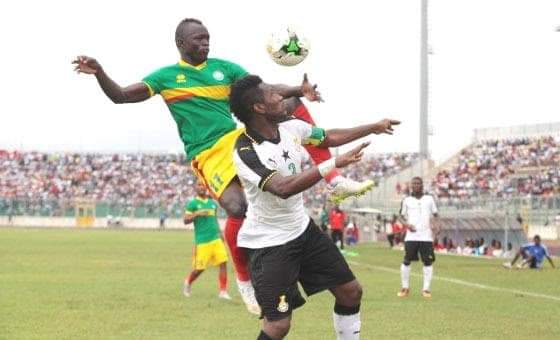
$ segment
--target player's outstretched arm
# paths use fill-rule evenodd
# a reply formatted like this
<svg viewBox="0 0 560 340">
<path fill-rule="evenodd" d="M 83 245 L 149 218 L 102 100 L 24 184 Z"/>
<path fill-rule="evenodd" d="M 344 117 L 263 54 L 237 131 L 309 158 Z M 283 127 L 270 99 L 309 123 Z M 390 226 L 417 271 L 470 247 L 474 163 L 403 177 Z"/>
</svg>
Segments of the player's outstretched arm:
<svg viewBox="0 0 560 340">
<path fill-rule="evenodd" d="M 374 124 L 368 124 L 352 128 L 342 129 L 335 129 L 327 130 L 325 138 L 319 147 L 324 148 L 340 146 L 369 135 L 374 134 L 386 134 L 393 135 L 393 125 L 399 125 L 400 121 L 392 119 L 384 119 Z"/>
<path fill-rule="evenodd" d="M 284 199 L 291 197 L 291 196 L 302 192 L 311 187 L 321 180 L 325 175 L 329 173 L 335 168 L 343 168 L 353 163 L 360 161 L 363 155 L 363 149 L 369 145 L 369 141 L 361 144 L 353 149 L 328 161 L 324 162 L 319 165 L 306 170 L 301 173 L 289 176 L 283 176 L 276 172 L 272 176 L 263 186 L 264 190 L 269 192 Z M 331 162 L 330 169 L 328 162 Z"/>
<path fill-rule="evenodd" d="M 275 89 L 281 96 L 285 98 L 298 97 L 305 97 L 308 101 L 323 102 L 321 95 L 317 89 L 318 84 L 311 84 L 308 79 L 307 74 L 305 74 L 301 86 L 290 86 L 281 84 L 277 84 L 273 85 Z"/>
<path fill-rule="evenodd" d="M 554 267 L 555 269 L 555 266 L 551 257 L 547 255 L 546 256 L 546 257 L 553 269 Z"/>
<path fill-rule="evenodd" d="M 97 60 L 87 56 L 78 56 L 72 63 L 76 65 L 74 69 L 77 73 L 94 74 L 100 86 L 105 94 L 109 98 L 115 103 L 119 104 L 124 103 L 134 103 L 143 101 L 151 97 L 149 87 L 143 82 L 130 85 L 126 87 L 122 87 L 112 80 L 105 72 Z"/>
</svg>

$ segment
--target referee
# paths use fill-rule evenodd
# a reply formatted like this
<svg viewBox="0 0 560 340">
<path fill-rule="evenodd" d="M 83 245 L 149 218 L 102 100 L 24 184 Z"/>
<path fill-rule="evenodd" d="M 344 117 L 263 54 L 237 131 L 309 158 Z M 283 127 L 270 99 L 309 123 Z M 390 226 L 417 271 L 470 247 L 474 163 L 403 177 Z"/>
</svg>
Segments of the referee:
<svg viewBox="0 0 560 340">
<path fill-rule="evenodd" d="M 423 192 L 423 180 L 419 177 L 414 177 L 411 182 L 412 194 L 404 198 L 401 204 L 400 219 L 406 231 L 405 242 L 405 253 L 403 262 L 401 265 L 401 279 L 402 287 L 398 294 L 399 297 L 407 297 L 409 294 L 409 289 L 410 265 L 412 261 L 418 261 L 420 255 L 424 265 L 423 270 L 423 283 L 422 296 L 426 298 L 431 298 L 430 284 L 432 279 L 433 271 L 432 265 L 435 260 L 433 245 L 434 234 L 438 233 L 437 227 L 439 223 L 437 209 L 435 202 L 432 196 Z M 432 216 L 436 219 L 431 223 Z"/>
</svg>

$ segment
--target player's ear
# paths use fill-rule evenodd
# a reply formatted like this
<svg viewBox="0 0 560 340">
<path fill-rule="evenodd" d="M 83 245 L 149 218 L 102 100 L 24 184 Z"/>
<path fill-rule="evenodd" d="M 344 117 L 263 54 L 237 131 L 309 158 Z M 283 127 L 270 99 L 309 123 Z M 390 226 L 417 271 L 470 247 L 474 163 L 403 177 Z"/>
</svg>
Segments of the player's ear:
<svg viewBox="0 0 560 340">
<path fill-rule="evenodd" d="M 255 103 L 254 105 L 253 103 L 253 108 L 254 112 L 259 113 L 261 114 L 266 112 L 266 107 L 264 103 Z"/>
</svg>

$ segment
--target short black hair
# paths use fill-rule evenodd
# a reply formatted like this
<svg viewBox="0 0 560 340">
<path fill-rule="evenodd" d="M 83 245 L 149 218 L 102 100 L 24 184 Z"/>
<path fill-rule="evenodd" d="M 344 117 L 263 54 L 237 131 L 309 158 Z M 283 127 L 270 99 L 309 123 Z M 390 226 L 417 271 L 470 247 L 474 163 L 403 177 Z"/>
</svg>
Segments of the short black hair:
<svg viewBox="0 0 560 340">
<path fill-rule="evenodd" d="M 411 181 L 414 180 L 419 180 L 422 184 L 423 182 L 423 181 L 421 177 L 417 176 L 416 176 L 412 178 Z"/>
<path fill-rule="evenodd" d="M 180 39 L 182 36 L 183 31 L 184 27 L 190 23 L 194 23 L 202 25 L 204 24 L 199 20 L 194 18 L 185 18 L 179 23 L 176 29 L 175 35 L 175 39 L 176 41 Z"/>
<path fill-rule="evenodd" d="M 263 81 L 258 75 L 247 75 L 232 84 L 229 99 L 230 105 L 230 109 L 238 120 L 242 122 L 246 125 L 251 119 L 253 112 L 253 104 L 264 102 L 263 90 L 258 87 Z"/>
</svg>

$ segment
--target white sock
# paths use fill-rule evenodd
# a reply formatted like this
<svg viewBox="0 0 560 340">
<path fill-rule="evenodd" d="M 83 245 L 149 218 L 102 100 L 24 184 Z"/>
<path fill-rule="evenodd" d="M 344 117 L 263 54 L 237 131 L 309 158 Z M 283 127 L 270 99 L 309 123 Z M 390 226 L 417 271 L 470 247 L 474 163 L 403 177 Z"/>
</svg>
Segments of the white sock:
<svg viewBox="0 0 560 340">
<path fill-rule="evenodd" d="M 423 269 L 423 290 L 431 291 L 430 290 L 430 286 L 432 278 L 433 272 L 433 267 L 431 266 L 424 266 Z"/>
<path fill-rule="evenodd" d="M 409 284 L 410 270 L 411 270 L 410 265 L 401 264 L 401 280 L 402 288 L 409 288 Z"/>
<path fill-rule="evenodd" d="M 334 313 L 333 314 L 334 327 L 337 335 L 337 340 L 359 340 L 360 336 L 361 323 L 360 318 L 360 313 L 348 315 L 341 315 Z"/>
</svg>

